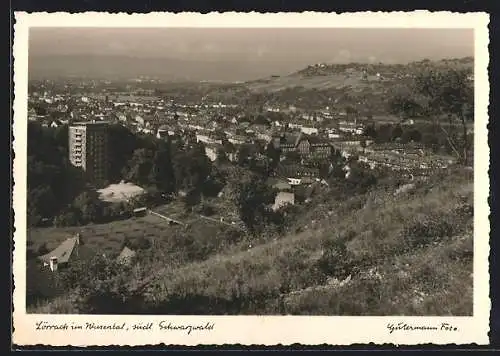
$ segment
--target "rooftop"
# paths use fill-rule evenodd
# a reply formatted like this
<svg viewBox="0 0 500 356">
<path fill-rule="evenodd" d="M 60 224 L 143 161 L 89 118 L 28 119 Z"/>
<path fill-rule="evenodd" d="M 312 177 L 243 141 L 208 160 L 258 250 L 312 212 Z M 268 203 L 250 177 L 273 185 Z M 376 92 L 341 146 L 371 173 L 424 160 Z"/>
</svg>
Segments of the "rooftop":
<svg viewBox="0 0 500 356">
<path fill-rule="evenodd" d="M 70 126 L 82 126 L 99 125 L 106 125 L 112 123 L 109 121 L 103 121 L 97 120 L 94 120 L 90 121 L 85 121 L 79 122 L 75 122 Z"/>
<path fill-rule="evenodd" d="M 131 198 L 135 197 L 144 193 L 144 189 L 132 183 L 121 182 L 117 184 L 112 184 L 102 189 L 98 190 L 100 200 L 111 203 L 116 202 L 120 202 L 125 201 Z"/>
<path fill-rule="evenodd" d="M 82 246 L 80 240 L 80 236 L 76 235 L 65 240 L 56 248 L 50 252 L 44 255 L 38 257 L 41 261 L 48 264 L 53 257 L 57 258 L 57 262 L 60 264 L 68 263 L 71 258 L 87 258 L 93 255 L 92 251 L 84 246 Z"/>
<path fill-rule="evenodd" d="M 132 258 L 135 257 L 136 253 L 136 252 L 132 250 L 125 246 L 118 257 L 117 256 L 117 261 L 123 263 L 129 263 Z"/>
</svg>

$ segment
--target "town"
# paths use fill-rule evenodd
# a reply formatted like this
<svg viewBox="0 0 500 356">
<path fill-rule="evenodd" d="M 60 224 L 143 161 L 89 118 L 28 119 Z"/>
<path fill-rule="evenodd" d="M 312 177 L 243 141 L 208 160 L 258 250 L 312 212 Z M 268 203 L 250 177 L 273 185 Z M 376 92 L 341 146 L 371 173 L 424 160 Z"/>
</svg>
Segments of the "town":
<svg viewBox="0 0 500 356">
<path fill-rule="evenodd" d="M 415 176 L 430 175 L 433 169 L 445 168 L 454 162 L 453 154 L 437 154 L 418 130 L 419 126 L 414 119 L 405 119 L 388 113 L 375 117 L 370 113 L 360 113 L 361 109 L 341 105 L 302 109 L 297 105 L 268 105 L 265 100 L 253 107 L 217 101 L 211 102 L 202 97 L 199 102 L 192 99 L 184 100 L 184 96 L 170 98 L 161 95 L 161 89 L 142 89 L 139 85 L 145 81 L 144 87 L 154 86 L 155 81 L 145 79 L 132 81 L 138 88 L 129 83 L 121 87 L 109 81 L 84 81 L 65 85 L 59 88 L 50 82 L 33 83 L 29 101 L 28 119 L 45 127 L 55 128 L 80 122 L 88 122 L 108 124 L 119 124 L 138 134 L 152 135 L 159 139 L 171 141 L 179 138 L 185 141 L 192 140 L 203 143 L 206 155 L 211 161 L 215 161 L 219 154 L 224 154 L 232 162 L 237 162 L 242 147 L 254 153 L 255 158 L 259 159 L 270 142 L 281 154 L 280 160 L 292 157 L 297 158 L 294 163 L 307 166 L 322 160 L 327 161 L 334 151 L 346 158 L 354 156 L 371 167 L 387 167 L 396 171 L 403 171 Z M 381 122 L 391 126 L 392 136 L 377 135 L 372 128 Z M 301 172 L 291 172 L 288 181 L 297 181 Z M 359 75 L 362 82 L 367 75 L 363 70 Z M 312 172 L 313 178 L 319 178 L 319 173 Z"/>
<path fill-rule="evenodd" d="M 28 305 L 38 311 L 57 308 L 62 313 L 81 304 L 84 312 L 183 313 L 237 312 L 288 313 L 302 309 L 296 293 L 307 294 L 315 287 L 350 284 L 355 270 L 380 259 L 377 246 L 355 256 L 345 246 L 356 233 L 350 228 L 337 226 L 341 247 L 303 237 L 308 230 L 322 235 L 333 222 L 362 217 L 370 202 L 407 196 L 451 177 L 458 170 L 464 175 L 472 174 L 473 154 L 472 139 L 474 133 L 468 101 L 454 119 L 431 113 L 418 100 L 389 91 L 397 82 L 409 86 L 427 61 L 406 65 L 312 65 L 294 75 L 307 79 L 340 76 L 343 87 L 299 89 L 294 86 L 270 91 L 285 80 L 279 76 L 247 83 L 169 83 L 146 77 L 123 80 L 76 78 L 29 81 L 28 124 Z M 229 275 L 231 288 L 218 276 L 216 292 L 209 286 L 190 287 L 191 283 L 201 283 L 200 275 L 188 275 L 189 284 L 173 274 L 183 266 L 250 252 L 300 237 L 303 245 L 322 243 L 320 257 L 293 249 L 277 257 L 284 269 L 304 267 L 304 271 L 270 286 L 238 274 Z M 85 277 L 88 260 L 107 271 L 109 285 L 95 291 L 96 274 Z M 204 287 L 211 295 L 205 310 L 195 299 Z M 356 283 L 363 283 L 364 278 L 379 278 L 373 268 L 366 269 Z M 453 236 L 464 228 L 464 223 L 445 226 Z M 474 79 L 467 70 L 461 85 L 469 87 Z M 68 298 L 79 298 L 77 293 L 91 295 L 84 303 Z M 343 259 L 344 269 L 332 265 L 331 260 Z M 427 246 L 430 242 L 411 242 L 412 248 Z M 385 234 L 378 228 L 369 228 L 370 234 Z M 277 300 L 277 306 L 265 306 L 268 300 Z M 305 263 L 309 257 L 317 260 L 310 267 Z M 450 63 L 470 64 L 470 58 Z M 361 224 L 372 224 L 372 217 Z M 120 297 L 128 302 L 116 302 Z"/>
</svg>

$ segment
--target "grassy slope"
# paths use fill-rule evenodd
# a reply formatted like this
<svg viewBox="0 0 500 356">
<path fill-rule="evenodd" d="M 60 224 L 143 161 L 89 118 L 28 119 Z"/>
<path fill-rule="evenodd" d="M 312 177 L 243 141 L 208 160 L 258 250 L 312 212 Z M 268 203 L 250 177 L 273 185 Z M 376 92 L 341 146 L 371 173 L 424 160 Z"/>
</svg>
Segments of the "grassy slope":
<svg viewBox="0 0 500 356">
<path fill-rule="evenodd" d="M 270 239 L 265 243 L 248 248 L 244 243 L 226 246 L 203 261 L 165 267 L 168 254 L 152 259 L 142 266 L 143 271 L 155 271 L 154 277 L 146 287 L 146 307 L 137 313 L 172 314 L 283 314 L 354 315 L 472 315 L 472 309 L 473 193 L 471 179 L 454 173 L 442 181 L 424 184 L 413 194 L 395 197 L 379 188 L 363 196 L 337 200 L 322 195 L 312 208 L 306 208 L 291 232 L 279 239 Z M 66 296 L 34 308 L 38 312 L 71 312 L 71 303 Z M 325 246 L 341 239 L 347 252 L 324 258 Z M 325 261 L 335 267 L 328 271 L 317 261 Z"/>
<path fill-rule="evenodd" d="M 216 304 L 233 299 L 239 295 L 239 311 L 245 313 L 286 313 L 368 315 L 399 314 L 410 315 L 472 315 L 472 210 L 472 182 L 451 177 L 431 189 L 427 188 L 415 195 L 403 197 L 385 195 L 369 198 L 371 202 L 358 209 L 344 209 L 349 201 L 336 206 L 334 214 L 322 218 L 317 210 L 313 215 L 317 221 L 312 229 L 238 253 L 216 255 L 203 262 L 189 264 L 178 269 L 167 271 L 151 286 L 150 292 L 156 301 L 160 300 L 157 311 L 174 312 L 165 301 L 174 296 L 196 296 Z M 357 261 L 358 273 L 351 273 L 351 280 L 342 287 L 334 286 L 331 278 L 317 271 L 316 262 L 321 256 L 325 241 L 337 239 L 342 236 L 349 236 L 346 243 L 349 259 Z M 340 266 L 348 261 L 340 259 L 334 262 Z M 221 312 L 215 306 L 212 312 Z"/>
<path fill-rule="evenodd" d="M 323 75 L 302 75 L 303 70 L 289 75 L 248 82 L 246 84 L 247 88 L 253 91 L 262 92 L 271 92 L 278 91 L 299 86 L 309 89 L 324 89 L 350 87 L 354 89 L 370 88 L 372 90 L 386 86 L 394 86 L 396 82 L 389 83 L 379 82 L 377 78 L 372 75 L 368 77 L 369 81 L 365 82 L 361 80 L 361 71 L 360 69 L 349 75 L 345 70 L 337 68 L 336 70 L 330 71 Z M 405 69 L 411 73 L 429 66 L 440 67 L 446 66 L 447 67 L 470 69 L 473 65 L 473 60 L 469 58 L 448 60 L 433 61 L 427 64 L 420 62 L 415 62 L 408 65 Z M 398 71 L 401 69 L 394 69 L 394 66 L 388 65 L 380 65 L 377 71 L 384 72 Z M 401 83 L 399 79 L 397 83 Z"/>
</svg>

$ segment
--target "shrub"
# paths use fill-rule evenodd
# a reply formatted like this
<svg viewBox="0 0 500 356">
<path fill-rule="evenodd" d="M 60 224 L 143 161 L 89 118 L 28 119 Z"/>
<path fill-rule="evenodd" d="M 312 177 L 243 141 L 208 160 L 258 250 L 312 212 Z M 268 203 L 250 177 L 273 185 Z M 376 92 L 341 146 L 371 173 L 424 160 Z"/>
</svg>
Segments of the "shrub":
<svg viewBox="0 0 500 356">
<path fill-rule="evenodd" d="M 37 254 L 40 256 L 47 254 L 49 252 L 50 252 L 47 246 L 46 241 L 39 246 L 37 250 Z"/>
<path fill-rule="evenodd" d="M 354 259 L 351 253 L 347 250 L 345 238 L 336 238 L 338 239 L 324 240 L 322 244 L 323 251 L 322 255 L 316 263 L 316 265 L 320 271 L 326 275 L 341 279 L 345 278 L 352 272 L 354 265 Z"/>
<path fill-rule="evenodd" d="M 204 205 L 203 203 L 200 209 L 200 213 L 206 216 L 211 216 L 215 214 L 216 213 L 216 209 L 211 205 L 205 203 Z"/>
<path fill-rule="evenodd" d="M 127 247 L 133 250 L 143 250 L 147 249 L 151 247 L 151 241 L 147 238 L 143 236 L 141 236 L 134 238 L 129 238 L 127 235 L 123 241 L 123 247 Z"/>
<path fill-rule="evenodd" d="M 88 313 L 123 313 L 129 311 L 129 303 L 134 299 L 138 297 L 128 284 L 130 276 L 130 267 L 127 266 L 101 256 L 97 256 L 89 261 L 81 261 L 70 266 L 61 276 L 65 287 L 69 289 L 74 289 L 79 291 L 79 297 L 75 302 L 78 310 Z"/>
<path fill-rule="evenodd" d="M 458 233 L 462 226 L 458 221 L 454 221 L 453 216 L 446 214 L 431 214 L 419 219 L 414 219 L 414 221 L 403 229 L 403 237 L 407 245 L 407 248 L 422 247 L 434 242 L 442 241 L 445 238 L 450 237 Z"/>
</svg>

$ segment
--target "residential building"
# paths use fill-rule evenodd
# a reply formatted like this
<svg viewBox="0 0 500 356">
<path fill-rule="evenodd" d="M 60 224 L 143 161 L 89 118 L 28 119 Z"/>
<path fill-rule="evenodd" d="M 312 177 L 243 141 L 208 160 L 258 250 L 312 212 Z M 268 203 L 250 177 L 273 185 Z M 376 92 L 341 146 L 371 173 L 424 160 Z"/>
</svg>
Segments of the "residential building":
<svg viewBox="0 0 500 356">
<path fill-rule="evenodd" d="M 132 250 L 126 246 L 125 246 L 117 258 L 117 262 L 126 265 L 130 265 L 136 255 L 136 251 Z"/>
<path fill-rule="evenodd" d="M 315 136 L 313 136 L 308 138 L 309 146 L 309 155 L 321 158 L 327 158 L 331 156 L 333 152 L 333 147 L 328 141 L 324 140 L 319 137 Z"/>
<path fill-rule="evenodd" d="M 319 169 L 316 168 L 303 166 L 298 164 L 286 165 L 280 164 L 277 168 L 277 174 L 279 177 L 283 177 L 287 179 L 288 183 L 294 185 L 298 184 L 302 184 L 301 178 L 307 177 L 314 178 L 319 178 Z"/>
<path fill-rule="evenodd" d="M 108 153 L 108 122 L 101 122 L 92 121 L 90 122 L 82 122 L 73 124 L 69 128 L 69 160 L 73 166 L 80 168 L 84 171 L 86 176 L 89 181 L 98 187 L 102 187 L 108 177 L 108 166 L 109 162 Z"/>
<path fill-rule="evenodd" d="M 67 267 L 73 261 L 92 258 L 94 255 L 93 251 L 88 248 L 81 243 L 79 233 L 73 237 L 71 237 L 62 242 L 57 248 L 46 254 L 38 257 L 38 259 L 44 267 L 48 267 L 53 272 L 57 272 L 61 268 Z"/>
<path fill-rule="evenodd" d="M 287 135 L 275 136 L 272 141 L 275 148 L 280 149 L 283 154 L 293 151 L 298 152 L 302 157 L 315 156 L 325 158 L 329 157 L 331 155 L 333 148 L 329 142 L 316 135 L 308 136 L 300 132 L 298 135 Z"/>
<path fill-rule="evenodd" d="M 221 145 L 212 144 L 208 144 L 206 145 L 205 146 L 205 153 L 206 155 L 212 162 L 216 160 L 218 155 L 218 150 L 220 149 Z"/>
<path fill-rule="evenodd" d="M 301 127 L 301 132 L 308 135 L 317 135 L 319 132 L 318 128 L 310 127 Z"/>
<path fill-rule="evenodd" d="M 275 211 L 287 205 L 294 205 L 295 201 L 295 197 L 294 193 L 286 192 L 280 192 L 276 195 L 275 200 L 275 202 L 272 208 Z"/>
</svg>

